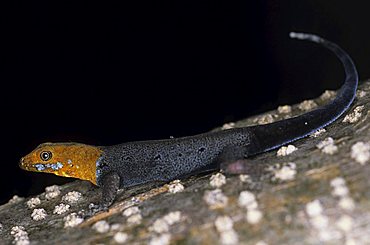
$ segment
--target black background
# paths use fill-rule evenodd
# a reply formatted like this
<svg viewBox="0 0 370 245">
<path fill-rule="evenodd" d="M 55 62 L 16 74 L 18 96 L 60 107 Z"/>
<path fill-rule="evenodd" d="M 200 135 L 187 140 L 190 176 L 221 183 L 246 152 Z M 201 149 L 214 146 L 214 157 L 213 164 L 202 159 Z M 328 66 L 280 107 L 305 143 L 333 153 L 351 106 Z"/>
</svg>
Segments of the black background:
<svg viewBox="0 0 370 245">
<path fill-rule="evenodd" d="M 5 202 L 15 194 L 26 196 L 39 193 L 48 185 L 71 180 L 49 175 L 25 172 L 18 168 L 18 160 L 42 142 L 74 141 L 96 145 L 109 145 L 128 141 L 176 137 L 200 133 L 221 125 L 225 122 L 237 120 L 281 105 L 294 103 L 320 95 L 326 89 L 337 89 L 343 80 L 343 70 L 336 58 L 329 52 L 311 43 L 290 40 L 287 34 L 291 31 L 313 32 L 341 45 L 354 59 L 362 79 L 368 78 L 370 72 L 367 68 L 370 51 L 370 33 L 368 29 L 368 4 L 348 1 L 324 1 L 320 0 L 292 1 L 225 1 L 221 3 L 213 1 L 121 1 L 125 3 L 59 1 L 37 2 L 31 1 L 21 2 L 11 1 L 10 5 L 1 8 L 1 106 L 0 203 Z"/>
</svg>

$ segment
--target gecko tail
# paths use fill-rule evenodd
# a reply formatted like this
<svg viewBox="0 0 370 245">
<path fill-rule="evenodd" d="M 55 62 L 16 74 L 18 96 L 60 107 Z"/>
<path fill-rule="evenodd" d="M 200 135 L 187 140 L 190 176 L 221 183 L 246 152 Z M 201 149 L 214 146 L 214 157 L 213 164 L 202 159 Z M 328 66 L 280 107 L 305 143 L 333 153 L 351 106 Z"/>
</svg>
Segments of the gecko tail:
<svg viewBox="0 0 370 245">
<path fill-rule="evenodd" d="M 358 81 L 358 73 L 356 67 L 354 63 L 348 54 L 341 48 L 336 44 L 325 39 L 319 36 L 314 34 L 304 33 L 290 32 L 289 35 L 291 39 L 305 40 L 317 43 L 325 47 L 330 50 L 336 55 L 343 65 L 346 76 L 344 84 L 341 88 L 348 88 L 353 91 L 350 93 L 346 93 L 352 97 L 352 100 L 348 101 L 348 107 L 352 103 L 355 96 L 355 93 L 357 89 Z"/>
<path fill-rule="evenodd" d="M 252 126 L 247 129 L 254 139 L 255 143 L 253 149 L 251 149 L 250 155 L 256 154 L 274 149 L 286 144 L 305 137 L 318 130 L 330 124 L 340 117 L 349 107 L 352 103 L 355 97 L 358 84 L 358 75 L 356 67 L 349 55 L 341 48 L 336 44 L 314 34 L 290 32 L 290 37 L 294 39 L 310 41 L 318 44 L 332 51 L 342 63 L 345 73 L 345 81 L 337 93 L 336 97 L 329 103 L 312 111 L 306 113 L 299 116 L 265 125 Z"/>
<path fill-rule="evenodd" d="M 309 40 L 313 42 L 319 43 L 324 41 L 324 39 L 319 36 L 312 34 L 304 33 L 290 32 L 289 34 L 290 38 L 295 39 L 305 40 Z"/>
</svg>

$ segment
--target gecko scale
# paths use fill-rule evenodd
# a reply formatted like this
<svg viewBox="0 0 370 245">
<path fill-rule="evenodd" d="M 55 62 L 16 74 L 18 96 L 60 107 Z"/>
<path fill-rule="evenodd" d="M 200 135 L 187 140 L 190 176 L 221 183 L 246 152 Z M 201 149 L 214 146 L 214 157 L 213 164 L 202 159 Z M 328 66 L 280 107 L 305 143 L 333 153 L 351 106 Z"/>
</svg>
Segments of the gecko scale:
<svg viewBox="0 0 370 245">
<path fill-rule="evenodd" d="M 106 208 L 112 204 L 117 194 L 118 189 L 155 181 L 169 181 L 205 171 L 223 168 L 230 173 L 235 173 L 243 166 L 234 165 L 242 159 L 274 149 L 288 143 L 304 137 L 333 122 L 346 111 L 355 98 L 358 81 L 357 69 L 348 54 L 335 44 L 316 35 L 300 33 L 290 33 L 290 37 L 320 44 L 333 52 L 342 63 L 345 71 L 345 81 L 334 99 L 326 105 L 296 117 L 264 125 L 259 125 L 241 128 L 236 128 L 215 132 L 210 132 L 193 136 L 160 140 L 131 142 L 110 146 L 94 146 L 77 143 L 44 143 L 20 160 L 20 168 L 30 171 L 52 173 L 60 176 L 71 177 L 87 180 L 98 186 L 102 187 L 102 194 L 101 207 Z"/>
</svg>

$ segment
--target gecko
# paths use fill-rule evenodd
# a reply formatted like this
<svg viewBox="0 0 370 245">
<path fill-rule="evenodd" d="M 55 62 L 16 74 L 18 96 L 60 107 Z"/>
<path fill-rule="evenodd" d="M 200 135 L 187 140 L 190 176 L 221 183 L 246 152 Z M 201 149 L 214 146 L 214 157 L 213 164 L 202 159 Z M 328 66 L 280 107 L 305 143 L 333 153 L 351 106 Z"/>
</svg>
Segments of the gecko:
<svg viewBox="0 0 370 245">
<path fill-rule="evenodd" d="M 334 99 L 323 106 L 298 116 L 264 125 L 257 125 L 210 132 L 186 137 L 157 140 L 128 142 L 122 144 L 107 146 L 96 146 L 79 143 L 43 143 L 27 155 L 21 158 L 19 165 L 24 170 L 37 172 L 50 173 L 60 176 L 76 178 L 89 181 L 102 189 L 99 207 L 106 210 L 111 206 L 117 195 L 118 190 L 150 182 L 166 182 L 205 172 L 222 169 L 227 173 L 234 174 L 243 170 L 242 160 L 277 148 L 296 140 L 303 138 L 320 129 L 332 123 L 346 111 L 354 100 L 358 83 L 358 76 L 356 68 L 352 60 L 346 52 L 336 44 L 313 34 L 291 32 L 289 37 L 301 40 L 307 40 L 320 45 L 332 51 L 342 63 L 345 73 L 345 80 Z"/>
</svg>

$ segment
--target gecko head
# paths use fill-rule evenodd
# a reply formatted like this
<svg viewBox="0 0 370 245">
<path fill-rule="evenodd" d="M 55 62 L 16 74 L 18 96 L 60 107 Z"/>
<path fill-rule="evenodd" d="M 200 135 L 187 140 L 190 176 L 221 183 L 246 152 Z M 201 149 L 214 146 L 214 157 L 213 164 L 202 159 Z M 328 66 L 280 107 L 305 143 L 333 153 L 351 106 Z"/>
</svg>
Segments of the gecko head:
<svg viewBox="0 0 370 245">
<path fill-rule="evenodd" d="M 96 185 L 96 164 L 101 156 L 103 151 L 98 147 L 77 143 L 45 143 L 40 145 L 30 153 L 22 158 L 19 164 L 22 169 L 35 172 L 51 173 L 60 176 L 77 178 L 90 181 Z"/>
</svg>

